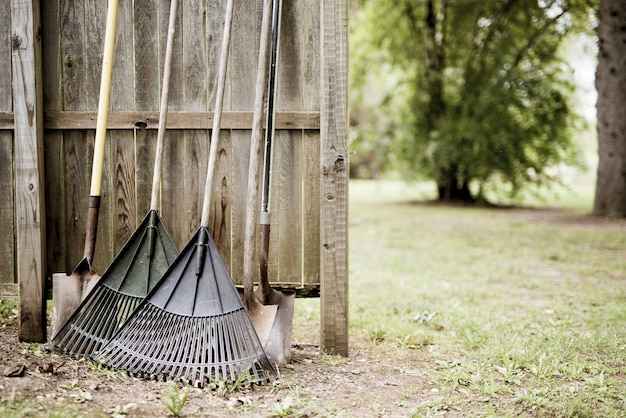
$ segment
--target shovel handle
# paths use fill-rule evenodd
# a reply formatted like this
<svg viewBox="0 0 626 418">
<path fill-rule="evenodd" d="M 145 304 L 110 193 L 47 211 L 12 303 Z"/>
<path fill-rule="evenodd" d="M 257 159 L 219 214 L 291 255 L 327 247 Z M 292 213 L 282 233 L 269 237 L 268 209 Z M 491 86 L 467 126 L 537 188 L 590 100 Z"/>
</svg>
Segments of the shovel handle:
<svg viewBox="0 0 626 418">
<path fill-rule="evenodd" d="M 244 298 L 247 307 L 257 302 L 254 295 L 253 284 L 255 269 L 259 265 L 254 262 L 255 227 L 257 223 L 255 206 L 258 199 L 258 176 L 262 146 L 261 139 L 262 135 L 263 115 L 267 84 L 269 53 L 271 30 L 271 16 L 272 0 L 264 0 L 258 61 L 257 66 L 253 120 L 250 144 L 250 155 L 248 173 L 247 207 L 246 209 L 243 270 Z"/>
<path fill-rule="evenodd" d="M 266 290 L 269 288 L 271 290 L 269 285 L 268 270 L 268 254 L 270 235 L 270 224 L 261 224 L 259 227 L 259 238 L 260 242 L 259 251 L 260 281 L 260 286 L 265 297 Z"/>
<path fill-rule="evenodd" d="M 95 251 L 97 231 L 98 219 L 101 198 L 98 196 L 90 196 L 89 200 L 87 216 L 87 222 L 85 244 L 83 257 L 88 261 L 91 269 L 91 265 Z"/>
<path fill-rule="evenodd" d="M 90 196 L 99 196 L 101 193 L 102 175 L 107 122 L 110 96 L 111 79 L 114 54 L 116 22 L 117 18 L 118 4 L 118 0 L 109 0 L 108 6 L 103 56 L 97 120 L 92 172 L 90 190 Z"/>
</svg>

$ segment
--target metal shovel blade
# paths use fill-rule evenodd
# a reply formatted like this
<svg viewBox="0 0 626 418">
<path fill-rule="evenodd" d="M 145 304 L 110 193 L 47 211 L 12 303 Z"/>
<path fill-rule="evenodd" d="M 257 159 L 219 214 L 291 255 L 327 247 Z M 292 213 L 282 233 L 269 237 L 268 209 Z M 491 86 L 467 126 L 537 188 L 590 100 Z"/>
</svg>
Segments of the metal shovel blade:
<svg viewBox="0 0 626 418">
<path fill-rule="evenodd" d="M 244 289 L 238 288 L 239 295 L 245 306 L 251 319 L 254 328 L 258 336 L 259 340 L 264 348 L 268 344 L 275 321 L 278 309 L 278 305 L 265 305 L 259 302 L 253 292 L 251 292 L 251 297 L 246 298 Z M 275 362 L 268 354 L 268 358 L 273 365 Z"/>
<path fill-rule="evenodd" d="M 278 291 L 271 288 L 271 294 L 269 300 L 263 301 L 265 309 L 271 307 L 276 309 L 276 313 L 271 324 L 267 339 L 263 344 L 264 349 L 269 360 L 275 364 L 288 364 L 291 360 L 291 347 L 293 323 L 293 318 L 296 292 L 292 290 L 284 290 Z M 257 288 L 257 297 L 260 297 L 261 287 Z"/>
<path fill-rule="evenodd" d="M 50 334 L 53 339 L 61 328 L 67 321 L 99 280 L 100 276 L 92 270 L 88 259 L 84 257 L 71 274 L 61 273 L 55 273 L 52 275 L 53 289 L 53 303 Z"/>
</svg>

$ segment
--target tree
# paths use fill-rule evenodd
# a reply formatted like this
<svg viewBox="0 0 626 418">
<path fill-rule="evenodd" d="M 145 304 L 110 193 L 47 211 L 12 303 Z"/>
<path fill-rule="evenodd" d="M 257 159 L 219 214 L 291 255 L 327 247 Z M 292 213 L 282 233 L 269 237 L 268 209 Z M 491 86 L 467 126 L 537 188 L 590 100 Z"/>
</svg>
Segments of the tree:
<svg viewBox="0 0 626 418">
<path fill-rule="evenodd" d="M 622 0 L 600 0 L 598 35 L 599 44 L 598 65 L 596 75 L 596 86 L 598 93 L 597 109 L 598 119 L 598 152 L 599 156 L 595 199 L 593 212 L 597 215 L 613 217 L 626 217 L 626 55 L 623 50 L 626 43 L 626 3 Z"/>
<path fill-rule="evenodd" d="M 473 200 L 483 198 L 487 188 L 503 187 L 513 195 L 527 184 L 549 184 L 559 180 L 555 168 L 562 164 L 576 165 L 578 160 L 570 132 L 577 121 L 568 104 L 567 94 L 573 87 L 567 78 L 570 68 L 559 58 L 558 50 L 563 37 L 579 22 L 586 18 L 589 6 L 585 0 L 574 1 L 500 0 L 481 1 L 459 0 L 365 0 L 354 17 L 353 46 L 353 97 L 359 114 L 363 113 L 363 102 L 368 100 L 369 72 L 389 63 L 399 73 L 387 72 L 396 78 L 393 90 L 378 103 L 371 103 L 370 113 L 387 113 L 387 129 L 376 129 L 391 145 L 387 147 L 390 159 L 408 175 L 419 175 L 436 181 L 440 200 Z M 355 139 L 364 142 L 368 137 L 368 124 L 355 127 Z"/>
</svg>

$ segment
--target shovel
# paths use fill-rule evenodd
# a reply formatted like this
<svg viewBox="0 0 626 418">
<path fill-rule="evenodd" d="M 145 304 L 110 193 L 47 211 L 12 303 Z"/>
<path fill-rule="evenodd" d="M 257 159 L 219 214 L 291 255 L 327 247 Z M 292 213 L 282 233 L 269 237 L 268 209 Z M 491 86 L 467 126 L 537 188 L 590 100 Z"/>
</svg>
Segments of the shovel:
<svg viewBox="0 0 626 418">
<path fill-rule="evenodd" d="M 267 44 L 269 27 L 268 22 L 270 5 L 268 0 L 264 9 L 257 86 L 251 149 L 248 185 L 248 208 L 246 212 L 246 240 L 244 248 L 244 299 L 257 333 L 269 360 L 275 364 L 284 364 L 291 361 L 291 352 L 292 320 L 296 292 L 280 292 L 270 288 L 268 276 L 267 265 L 270 231 L 269 199 L 271 167 L 271 142 L 274 131 L 274 120 L 275 110 L 274 101 L 276 86 L 276 69 L 280 20 L 280 1 L 273 0 L 272 11 L 271 45 L 269 78 L 266 76 Z M 260 270 L 260 281 L 257 290 L 253 292 L 251 264 L 253 257 L 251 240 L 254 235 L 254 205 L 257 200 L 259 154 L 263 100 L 263 91 L 267 88 L 268 103 L 265 136 L 265 152 L 260 230 L 259 266 Z"/>
<path fill-rule="evenodd" d="M 271 26 L 271 14 L 272 0 L 264 0 L 260 45 L 256 79 L 254 110 L 251 139 L 250 156 L 248 176 L 247 205 L 245 225 L 243 272 L 243 301 L 262 346 L 267 344 L 278 306 L 265 306 L 256 298 L 253 287 L 253 280 L 255 264 L 254 259 L 255 205 L 258 194 L 258 179 L 261 145 L 263 111 L 267 86 L 269 42 Z M 274 359 L 268 358 L 270 362 L 275 363 Z"/>
<path fill-rule="evenodd" d="M 268 276 L 268 258 L 271 218 L 269 209 L 270 205 L 272 149 L 272 142 L 274 135 L 275 103 L 276 89 L 278 44 L 280 29 L 281 5 L 280 0 L 273 0 L 272 37 L 268 94 L 268 104 L 265 135 L 265 148 L 260 220 L 260 249 L 259 253 L 260 281 L 255 293 L 259 301 L 266 306 L 277 306 L 277 311 L 269 335 L 268 339 L 264 345 L 264 349 L 268 358 L 278 364 L 285 364 L 291 362 L 291 344 L 293 315 L 295 300 L 295 291 L 277 291 L 270 286 Z"/>
<path fill-rule="evenodd" d="M 60 328 L 68 319 L 99 280 L 100 276 L 93 270 L 92 264 L 96 241 L 101 189 L 103 164 L 110 91 L 112 67 L 114 54 L 115 34 L 118 5 L 118 0 L 109 0 L 108 7 L 100 89 L 91 182 L 88 204 L 86 234 L 83 258 L 77 265 L 70 275 L 63 273 L 56 273 L 52 275 L 53 285 L 53 309 L 51 323 L 51 337 L 55 336 Z"/>
</svg>

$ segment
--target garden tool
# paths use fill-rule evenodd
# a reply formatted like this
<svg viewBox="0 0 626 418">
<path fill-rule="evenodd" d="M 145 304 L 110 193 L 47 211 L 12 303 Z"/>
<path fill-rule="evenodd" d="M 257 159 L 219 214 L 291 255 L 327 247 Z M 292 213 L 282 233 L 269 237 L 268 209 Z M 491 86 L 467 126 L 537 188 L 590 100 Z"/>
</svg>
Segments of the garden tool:
<svg viewBox="0 0 626 418">
<path fill-rule="evenodd" d="M 86 233 L 83 258 L 76 266 L 71 274 L 61 273 L 52 274 L 53 286 L 53 306 L 50 335 L 53 339 L 60 328 L 68 319 L 93 287 L 100 277 L 93 269 L 92 264 L 96 244 L 97 228 L 101 196 L 102 175 L 110 92 L 112 68 L 114 53 L 118 0 L 109 0 L 107 14 L 98 109 L 90 190 L 88 202 Z"/>
<path fill-rule="evenodd" d="M 256 297 L 254 291 L 254 283 L 255 267 L 259 266 L 254 262 L 256 214 L 255 206 L 258 199 L 258 178 L 260 159 L 263 114 L 265 98 L 268 82 L 268 61 L 271 25 L 271 15 L 272 0 L 264 0 L 261 29 L 261 35 L 256 77 L 255 98 L 250 150 L 248 174 L 247 205 L 245 227 L 243 273 L 243 300 L 262 345 L 267 343 L 276 314 L 277 306 L 264 306 Z"/>
<path fill-rule="evenodd" d="M 93 289 L 52 340 L 54 346 L 76 357 L 91 355 L 107 342 L 153 288 L 179 253 L 177 248 L 157 212 L 164 138 L 166 127 L 168 99 L 173 43 L 176 20 L 177 0 L 171 0 L 164 69 L 159 122 L 157 137 L 150 209 L 142 222 L 102 276 Z"/>
<path fill-rule="evenodd" d="M 282 364 L 289 363 L 291 359 L 291 349 L 292 327 L 295 298 L 295 290 L 281 291 L 273 289 L 270 285 L 268 275 L 268 260 L 271 218 L 270 213 L 271 177 L 272 167 L 272 144 L 275 131 L 274 127 L 278 48 L 280 28 L 281 4 L 280 0 L 273 0 L 272 38 L 268 92 L 268 98 L 265 137 L 263 179 L 260 219 L 260 249 L 259 253 L 260 281 L 255 293 L 260 302 L 267 306 L 277 306 L 277 310 L 268 339 L 264 344 L 265 352 L 269 359 L 275 363 Z"/>
<path fill-rule="evenodd" d="M 200 388 L 205 382 L 246 380 L 250 383 L 265 383 L 278 375 L 267 358 L 247 312 L 232 281 L 231 277 L 208 230 L 212 182 L 217 154 L 233 9 L 233 0 L 228 0 L 218 78 L 216 99 L 201 224 L 194 236 L 174 261 L 161 280 L 103 349 L 93 358 L 106 366 L 125 370 L 137 377 L 164 379 L 180 379 Z"/>
</svg>

